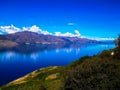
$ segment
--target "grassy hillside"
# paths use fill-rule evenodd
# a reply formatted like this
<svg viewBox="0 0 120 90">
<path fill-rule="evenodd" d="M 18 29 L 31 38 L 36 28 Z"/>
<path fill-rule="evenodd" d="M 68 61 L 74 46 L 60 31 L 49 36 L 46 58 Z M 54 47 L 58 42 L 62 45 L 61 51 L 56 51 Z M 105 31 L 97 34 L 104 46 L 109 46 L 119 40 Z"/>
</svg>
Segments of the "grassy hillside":
<svg viewBox="0 0 120 90">
<path fill-rule="evenodd" d="M 29 74 L 14 81 L 2 87 L 1 90 L 47 90 L 45 89 L 50 90 L 61 90 L 62 83 L 61 81 L 62 79 L 61 74 L 63 67 L 62 67 L 52 66 L 54 67 L 43 68 L 39 70 L 37 70 Z"/>
<path fill-rule="evenodd" d="M 79 60 L 80 61 L 76 61 L 70 65 L 71 70 L 70 68 L 65 78 L 64 86 L 65 90 L 94 90 L 92 89 L 97 90 L 119 90 L 120 88 L 120 58 L 116 58 L 118 57 L 110 54 L 114 51 L 112 50 L 108 50 L 110 51 L 105 51 L 98 55 L 93 57 L 84 57 Z"/>
<path fill-rule="evenodd" d="M 95 56 L 90 56 L 92 57 L 87 56 L 82 58 L 79 60 L 75 61 L 71 64 L 67 66 L 63 67 L 59 67 L 55 66 L 53 67 L 43 68 L 39 70 L 37 70 L 27 75 L 12 82 L 0 88 L 0 90 L 119 90 L 120 88 L 120 49 L 118 48 L 116 48 L 112 50 L 107 50 Z"/>
</svg>

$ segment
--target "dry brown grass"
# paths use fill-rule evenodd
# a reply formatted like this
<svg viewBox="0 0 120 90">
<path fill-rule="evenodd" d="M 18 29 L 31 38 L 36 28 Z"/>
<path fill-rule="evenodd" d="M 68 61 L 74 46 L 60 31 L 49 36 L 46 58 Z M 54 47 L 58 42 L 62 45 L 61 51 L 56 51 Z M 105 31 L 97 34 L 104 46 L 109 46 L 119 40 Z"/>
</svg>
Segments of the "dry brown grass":
<svg viewBox="0 0 120 90">
<path fill-rule="evenodd" d="M 20 78 L 9 83 L 7 86 L 13 85 L 26 83 L 28 78 L 33 78 L 37 76 L 38 74 L 52 70 L 57 69 L 57 66 L 50 66 L 52 67 L 45 68 L 41 68 L 39 72 L 38 71 L 38 70 L 33 71 L 33 72 L 26 75 Z M 49 79 L 53 79 L 57 78 L 58 73 L 54 74 L 53 74 L 47 77 L 47 81 Z"/>
<path fill-rule="evenodd" d="M 45 78 L 45 80 L 49 80 L 56 79 L 59 73 L 55 73 L 53 74 L 52 74 Z"/>
</svg>

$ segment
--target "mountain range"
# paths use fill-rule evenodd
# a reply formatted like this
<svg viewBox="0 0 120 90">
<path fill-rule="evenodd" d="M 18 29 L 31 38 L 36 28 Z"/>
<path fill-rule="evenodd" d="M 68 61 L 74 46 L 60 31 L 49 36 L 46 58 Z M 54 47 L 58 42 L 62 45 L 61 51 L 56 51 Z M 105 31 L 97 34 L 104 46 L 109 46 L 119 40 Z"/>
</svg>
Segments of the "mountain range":
<svg viewBox="0 0 120 90">
<path fill-rule="evenodd" d="M 59 44 L 64 43 L 62 44 L 71 43 L 94 43 L 98 42 L 95 40 L 91 40 L 86 38 L 72 37 L 66 37 L 58 36 L 48 35 L 40 34 L 33 32 L 28 31 L 24 31 L 22 32 L 17 32 L 13 34 L 0 35 L 0 40 L 9 40 L 18 44 L 57 44 L 61 43 Z"/>
</svg>

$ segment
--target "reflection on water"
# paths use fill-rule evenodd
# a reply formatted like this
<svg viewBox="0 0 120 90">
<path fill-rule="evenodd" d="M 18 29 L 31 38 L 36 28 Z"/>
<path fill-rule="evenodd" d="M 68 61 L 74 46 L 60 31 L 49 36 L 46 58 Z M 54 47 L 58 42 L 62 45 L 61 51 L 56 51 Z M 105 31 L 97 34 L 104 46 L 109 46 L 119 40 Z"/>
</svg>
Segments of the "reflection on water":
<svg viewBox="0 0 120 90">
<path fill-rule="evenodd" d="M 0 78 L 0 85 L 2 85 L 22 76 L 37 69 L 42 67 L 53 66 L 60 66 L 67 65 L 73 61 L 74 60 L 78 59 L 83 56 L 90 55 L 94 55 L 102 51 L 103 50 L 114 48 L 114 44 L 70 44 L 64 45 L 60 44 L 58 45 L 24 45 L 15 47 L 9 50 L 4 50 L 0 51 L 0 72 L 2 72 Z"/>
</svg>

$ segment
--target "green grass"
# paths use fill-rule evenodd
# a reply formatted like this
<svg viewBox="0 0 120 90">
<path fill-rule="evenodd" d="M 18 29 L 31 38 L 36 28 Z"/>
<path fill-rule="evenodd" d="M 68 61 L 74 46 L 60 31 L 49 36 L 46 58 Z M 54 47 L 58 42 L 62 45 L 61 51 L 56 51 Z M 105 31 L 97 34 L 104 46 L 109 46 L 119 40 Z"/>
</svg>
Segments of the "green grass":
<svg viewBox="0 0 120 90">
<path fill-rule="evenodd" d="M 42 70 L 38 70 L 34 71 L 37 73 L 33 74 L 34 72 L 27 75 L 21 78 L 16 82 L 17 81 L 14 81 L 2 87 L 1 90 L 45 90 L 43 89 L 52 90 L 60 90 L 61 86 L 60 88 L 61 84 L 60 75 L 61 73 L 59 68 L 61 67 L 47 67 L 49 68 L 40 69 Z M 55 77 L 57 78 L 53 78 L 46 80 L 46 78 L 53 74 L 57 73 L 55 72 L 60 73 Z M 21 83 L 19 82 L 24 82 L 22 81 L 26 81 L 25 83 Z"/>
</svg>

